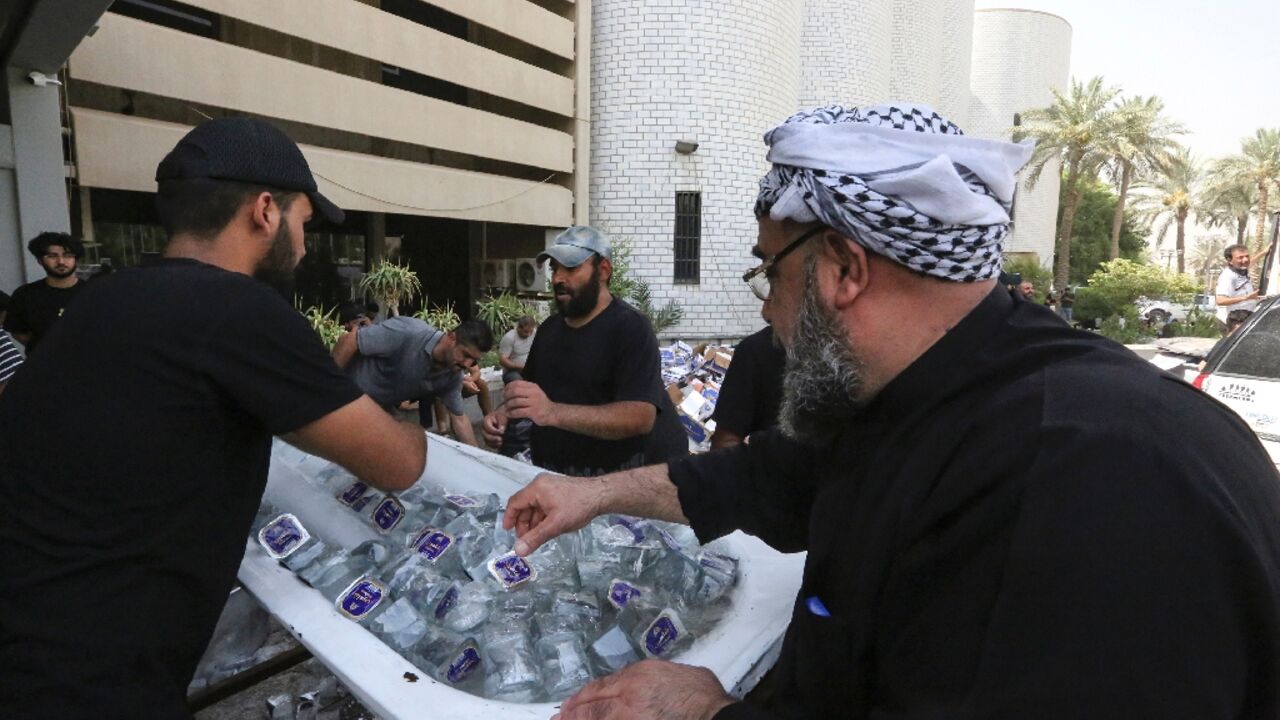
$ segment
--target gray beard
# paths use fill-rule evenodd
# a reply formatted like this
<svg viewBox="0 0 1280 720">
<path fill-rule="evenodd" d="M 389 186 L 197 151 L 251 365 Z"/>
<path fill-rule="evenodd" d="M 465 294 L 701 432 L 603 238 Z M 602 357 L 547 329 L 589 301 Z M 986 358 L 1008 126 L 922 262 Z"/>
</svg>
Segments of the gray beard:
<svg viewBox="0 0 1280 720">
<path fill-rule="evenodd" d="M 805 263 L 805 290 L 790 346 L 786 348 L 786 367 L 779 421 L 782 432 L 789 438 L 811 445 L 829 444 L 835 438 L 846 423 L 860 412 L 861 403 L 856 399 L 863 385 L 863 366 L 853 353 L 852 345 L 844 329 L 832 313 L 823 308 L 817 296 L 814 268 L 816 260 L 811 256 Z"/>
</svg>

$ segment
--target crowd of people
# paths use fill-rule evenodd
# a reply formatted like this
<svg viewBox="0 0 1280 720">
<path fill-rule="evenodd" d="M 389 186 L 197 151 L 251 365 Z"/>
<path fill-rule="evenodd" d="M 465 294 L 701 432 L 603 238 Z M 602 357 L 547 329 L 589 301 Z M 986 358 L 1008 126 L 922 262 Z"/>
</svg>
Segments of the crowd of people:
<svg viewBox="0 0 1280 720">
<path fill-rule="evenodd" d="M 644 316 L 609 292 L 613 243 L 589 225 L 567 228 L 544 252 L 558 312 L 540 324 L 524 317 L 498 340 L 505 401 L 482 415 L 483 441 L 509 449 L 523 433 L 534 463 L 547 471 L 509 500 L 504 521 L 522 555 L 606 512 L 688 522 L 703 542 L 743 529 L 783 552 L 808 551 L 803 579 L 776 667 L 749 697 L 730 697 L 709 670 L 663 661 L 646 660 L 588 685 L 561 707 L 561 718 L 1088 717 L 1275 718 L 1280 712 L 1280 476 L 1253 433 L 1225 407 L 1095 334 L 1071 328 L 1072 289 L 1056 295 L 1056 312 L 1033 300 L 1031 283 L 998 281 L 1016 178 L 1031 146 L 969 137 L 928 107 L 887 105 L 804 110 L 766 133 L 768 167 L 755 201 L 758 265 L 743 276 L 769 326 L 740 344 L 721 390 L 712 452 L 693 456 L 661 377 L 657 338 Z M 260 119 L 224 118 L 205 122 L 185 135 L 157 167 L 157 210 L 169 239 L 161 260 L 85 284 L 75 278 L 79 246 L 71 236 L 43 234 L 29 246 L 48 276 L 14 292 L 3 324 L 28 351 L 25 366 L 0 336 L 0 513 L 0 705 L 8 718 L 189 717 L 183 694 L 230 587 L 265 483 L 272 435 L 338 463 L 375 487 L 394 492 L 416 483 L 431 460 L 421 427 L 435 427 L 435 403 L 457 439 L 478 445 L 462 399 L 490 392 L 475 366 L 496 340 L 488 325 L 468 319 L 449 331 L 352 303 L 339 311 L 345 333 L 330 352 L 278 292 L 304 253 L 303 224 L 344 216 L 321 192 L 296 144 Z M 1231 254 L 1222 310 L 1258 300 Z M 397 422 L 394 410 L 418 402 L 419 424 Z"/>
</svg>

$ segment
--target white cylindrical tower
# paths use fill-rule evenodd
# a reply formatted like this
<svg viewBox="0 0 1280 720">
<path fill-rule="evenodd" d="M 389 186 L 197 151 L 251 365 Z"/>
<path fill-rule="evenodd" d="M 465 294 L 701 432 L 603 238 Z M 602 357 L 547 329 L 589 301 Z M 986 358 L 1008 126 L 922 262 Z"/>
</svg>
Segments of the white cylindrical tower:
<svg viewBox="0 0 1280 720">
<path fill-rule="evenodd" d="M 911 102 L 935 105 L 940 94 L 942 67 L 946 58 L 943 53 L 944 0 L 893 0 L 884 4 L 892 5 L 894 14 L 890 58 L 891 72 L 889 101 Z"/>
<path fill-rule="evenodd" d="M 971 95 L 967 133 L 983 137 L 1008 139 L 1020 113 L 1033 108 L 1047 107 L 1053 103 L 1052 89 L 1064 90 L 1069 83 L 1071 26 L 1064 18 L 1038 11 L 1003 9 L 989 9 L 975 12 L 970 88 Z M 1020 183 L 1015 209 L 1013 230 L 1005 248 L 1006 254 L 1034 254 L 1043 265 L 1050 266 L 1053 260 L 1060 178 L 1058 164 L 1052 163 L 1044 169 L 1034 189 Z"/>
<path fill-rule="evenodd" d="M 760 304 L 739 277 L 754 262 L 750 253 L 757 231 L 752 209 L 759 179 L 767 168 L 762 133 L 795 111 L 799 94 L 799 55 L 803 12 L 801 0 L 729 0 L 681 5 L 651 0 L 593 0 L 590 215 L 592 223 L 633 245 L 632 273 L 649 283 L 655 305 L 673 299 L 685 306 L 685 320 L 664 335 L 709 339 L 742 337 L 760 327 Z M 697 193 L 700 243 L 696 278 L 676 280 L 676 193 Z M 691 225 L 682 221 L 681 235 L 687 235 Z"/>
<path fill-rule="evenodd" d="M 943 8 L 942 49 L 943 62 L 940 69 L 938 94 L 935 109 L 963 129 L 967 129 L 969 124 L 968 109 L 970 102 L 970 72 L 972 49 L 974 14 L 974 0 L 944 0 Z"/>
<path fill-rule="evenodd" d="M 805 4 L 805 18 L 800 51 L 801 75 L 800 108 L 807 108 L 835 104 L 858 106 L 882 103 L 890 99 L 890 59 L 894 25 L 894 3 L 875 0 L 830 0 L 826 2 L 808 0 Z"/>
</svg>

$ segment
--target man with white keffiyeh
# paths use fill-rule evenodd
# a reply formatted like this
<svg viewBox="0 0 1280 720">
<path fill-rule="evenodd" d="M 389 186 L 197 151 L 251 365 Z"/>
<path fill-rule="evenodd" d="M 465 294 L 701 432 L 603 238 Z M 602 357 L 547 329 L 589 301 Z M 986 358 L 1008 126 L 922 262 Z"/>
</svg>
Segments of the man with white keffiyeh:
<svg viewBox="0 0 1280 720">
<path fill-rule="evenodd" d="M 1280 477 L 1252 433 L 1230 411 L 1101 337 L 1069 328 L 1048 309 L 996 284 L 1018 170 L 1032 151 L 1028 145 L 971 138 L 927 107 L 901 104 L 859 109 L 835 106 L 799 113 L 765 135 L 771 164 L 756 201 L 758 266 L 744 275 L 788 352 L 779 431 L 753 435 L 750 444 L 592 479 L 544 475 L 509 500 L 504 524 L 517 530 L 520 555 L 602 513 L 626 513 L 689 523 L 703 543 L 741 528 L 783 552 L 807 551 L 804 574 L 777 665 L 745 700 L 727 695 L 710 671 L 659 660 L 643 661 L 592 683 L 562 705 L 560 718 L 822 718 L 982 719 L 1280 718 Z M 756 589 L 776 580 L 743 563 L 743 585 Z M 667 600 L 674 613 L 688 610 L 678 596 Z"/>
</svg>

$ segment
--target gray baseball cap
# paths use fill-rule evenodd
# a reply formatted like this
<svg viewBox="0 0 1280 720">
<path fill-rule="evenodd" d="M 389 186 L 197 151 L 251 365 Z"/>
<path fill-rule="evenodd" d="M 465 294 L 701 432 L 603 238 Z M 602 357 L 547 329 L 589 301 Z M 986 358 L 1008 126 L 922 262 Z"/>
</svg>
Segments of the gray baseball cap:
<svg viewBox="0 0 1280 720">
<path fill-rule="evenodd" d="M 535 261 L 540 264 L 550 258 L 565 267 L 576 267 L 584 262 L 594 253 L 606 259 L 611 259 L 611 247 L 608 236 L 591 226 L 571 226 L 557 236 L 553 245 L 538 255 Z"/>
</svg>

